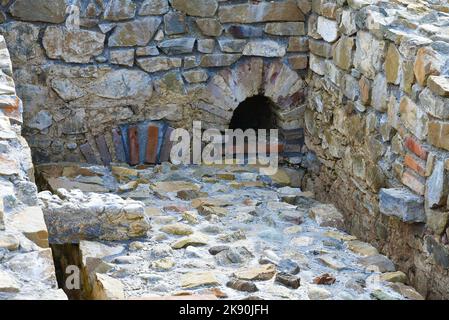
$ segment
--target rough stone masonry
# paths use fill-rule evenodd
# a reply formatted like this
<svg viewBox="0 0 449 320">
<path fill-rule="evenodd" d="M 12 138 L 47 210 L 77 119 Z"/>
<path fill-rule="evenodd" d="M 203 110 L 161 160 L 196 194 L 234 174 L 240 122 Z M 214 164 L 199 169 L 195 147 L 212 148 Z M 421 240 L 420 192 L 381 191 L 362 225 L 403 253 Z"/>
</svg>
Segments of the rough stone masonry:
<svg viewBox="0 0 449 320">
<path fill-rule="evenodd" d="M 116 160 L 112 140 L 112 129 L 119 124 L 150 120 L 164 120 L 174 127 L 190 127 L 193 120 L 201 120 L 210 127 L 227 128 L 237 106 L 249 97 L 260 94 L 270 98 L 275 106 L 277 126 L 285 130 L 305 128 L 306 154 L 300 163 L 307 171 L 301 187 L 314 192 L 319 200 L 334 203 L 345 215 L 347 228 L 356 236 L 369 241 L 390 258 L 406 273 L 415 287 L 428 298 L 449 298 L 449 98 L 449 8 L 447 1 L 307 0 L 258 1 L 176 0 L 76 0 L 69 4 L 78 6 L 67 14 L 68 0 L 1 0 L 0 30 L 10 51 L 14 71 L 5 72 L 2 83 L 11 83 L 13 76 L 17 85 L 17 94 L 23 101 L 23 135 L 31 146 L 34 162 L 66 161 L 85 162 L 82 150 L 87 148 L 100 160 L 98 141 L 106 141 L 112 158 Z M 6 125 L 21 123 L 22 107 L 11 85 L 5 84 L 2 89 L 0 109 Z M 0 175 L 18 175 L 15 162 L 4 155 L 12 153 L 0 150 Z M 8 57 L 2 54 L 2 67 L 8 65 Z M 1 128 L 1 134 L 8 135 L 9 130 Z"/>
</svg>

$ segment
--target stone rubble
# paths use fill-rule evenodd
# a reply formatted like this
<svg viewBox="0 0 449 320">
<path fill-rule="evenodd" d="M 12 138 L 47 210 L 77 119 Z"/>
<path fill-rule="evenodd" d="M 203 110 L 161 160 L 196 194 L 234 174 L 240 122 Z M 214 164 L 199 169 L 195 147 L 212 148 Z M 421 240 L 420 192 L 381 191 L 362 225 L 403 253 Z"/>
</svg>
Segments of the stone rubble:
<svg viewBox="0 0 449 320">
<path fill-rule="evenodd" d="M 341 215 L 335 207 L 321 204 L 299 189 L 290 186 L 276 187 L 276 182 L 258 173 L 257 167 L 245 166 L 210 167 L 206 166 L 191 166 L 179 167 L 165 163 L 158 166 L 139 169 L 113 166 L 111 170 L 86 166 L 65 170 L 68 179 L 80 179 L 83 175 L 90 176 L 95 172 L 103 172 L 105 189 L 115 188 L 115 193 L 127 200 L 108 194 L 103 195 L 75 190 L 68 192 L 61 189 L 59 197 L 46 191 L 38 195 L 46 204 L 43 208 L 47 219 L 53 216 L 58 203 L 89 207 L 94 203 L 92 199 L 101 199 L 123 204 L 132 201 L 142 207 L 152 228 L 133 239 L 104 240 L 102 230 L 112 226 L 102 225 L 88 240 L 79 238 L 83 277 L 89 283 L 83 283 L 83 294 L 90 299 L 174 299 L 186 296 L 201 299 L 206 291 L 214 299 L 242 299 L 252 297 L 267 299 L 375 299 L 387 297 L 391 299 L 423 299 L 412 287 L 406 286 L 408 280 L 405 274 L 397 272 L 393 263 L 371 246 L 342 231 Z M 151 184 L 145 196 L 139 195 L 139 203 L 132 199 L 134 195 L 120 192 L 120 183 Z M 235 182 L 244 181 L 250 173 L 257 181 L 266 181 L 260 185 L 232 188 Z M 285 219 L 285 212 L 299 211 L 304 218 L 299 222 Z M 226 209 L 226 213 L 219 211 L 200 214 L 203 207 Z M 43 175 L 43 179 L 53 178 L 56 172 L 64 172 L 53 167 L 53 171 Z M 53 229 L 58 236 L 65 233 L 50 227 L 50 239 L 54 239 Z M 77 220 L 79 225 L 87 226 L 87 218 Z M 287 195 L 295 196 L 287 203 L 282 200 Z M 362 283 L 357 289 L 352 289 L 352 282 Z M 90 215 L 95 217 L 93 210 L 88 210 Z M 404 287 L 390 287 L 399 283 Z M 210 182 L 210 176 L 218 177 Z"/>
</svg>

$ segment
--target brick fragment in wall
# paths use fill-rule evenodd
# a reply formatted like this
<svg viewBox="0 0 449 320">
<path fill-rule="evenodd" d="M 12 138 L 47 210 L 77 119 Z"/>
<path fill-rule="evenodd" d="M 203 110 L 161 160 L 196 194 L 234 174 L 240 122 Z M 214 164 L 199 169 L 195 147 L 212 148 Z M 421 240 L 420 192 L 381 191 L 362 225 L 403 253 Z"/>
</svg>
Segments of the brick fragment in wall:
<svg viewBox="0 0 449 320">
<path fill-rule="evenodd" d="M 89 143 L 85 143 L 85 144 L 80 145 L 80 150 L 84 157 L 87 162 L 88 163 L 92 164 L 96 164 L 98 163 L 96 157 L 92 148 Z"/>
<path fill-rule="evenodd" d="M 110 156 L 109 148 L 106 142 L 105 136 L 104 135 L 100 135 L 95 138 L 98 150 L 99 150 L 100 155 L 102 162 L 105 166 L 108 166 L 112 161 L 111 154 Z"/>
<path fill-rule="evenodd" d="M 159 127 L 151 125 L 148 128 L 148 137 L 146 149 L 146 154 L 145 161 L 146 163 L 155 164 L 157 161 L 158 154 L 159 132 Z"/>
<path fill-rule="evenodd" d="M 120 129 L 116 128 L 115 127 L 112 131 L 112 137 L 115 150 L 115 157 L 118 162 L 122 162 L 122 163 L 126 162 L 126 157 L 124 148 L 121 134 L 120 133 Z"/>
<path fill-rule="evenodd" d="M 139 164 L 140 159 L 139 154 L 139 148 L 138 131 L 138 127 L 136 126 L 130 126 L 128 129 L 129 152 L 129 164 L 131 165 L 135 165 Z"/>
</svg>

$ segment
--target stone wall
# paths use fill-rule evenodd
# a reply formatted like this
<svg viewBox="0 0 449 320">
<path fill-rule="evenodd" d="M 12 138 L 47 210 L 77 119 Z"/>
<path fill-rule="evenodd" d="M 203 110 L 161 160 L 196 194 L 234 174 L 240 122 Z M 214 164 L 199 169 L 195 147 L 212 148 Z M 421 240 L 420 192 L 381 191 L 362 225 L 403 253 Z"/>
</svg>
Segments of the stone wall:
<svg viewBox="0 0 449 320">
<path fill-rule="evenodd" d="M 63 291 L 58 289 L 52 254 L 48 241 L 48 235 L 42 211 L 39 205 L 37 194 L 37 188 L 34 183 L 33 168 L 30 150 L 25 140 L 21 135 L 21 120 L 20 109 L 21 103 L 16 94 L 14 82 L 12 76 L 12 68 L 10 58 L 4 38 L 0 35 L 0 300 L 9 299 L 68 299 Z"/>
<path fill-rule="evenodd" d="M 336 1 L 314 0 L 308 20 L 308 30 L 310 53 L 310 73 L 308 79 L 310 93 L 305 118 L 307 147 L 314 152 L 321 166 L 318 170 L 310 170 L 304 185 L 307 189 L 313 190 L 319 199 L 335 203 L 346 215 L 347 227 L 355 235 L 374 244 L 397 263 L 408 275 L 415 287 L 430 298 L 449 298 L 449 202 L 449 9 L 447 1 L 402 1 L 400 6 L 394 1 Z"/>
<path fill-rule="evenodd" d="M 100 159 L 98 143 L 105 141 L 115 161 L 112 131 L 117 125 L 149 120 L 163 120 L 175 127 L 192 127 L 192 120 L 202 120 L 204 126 L 226 128 L 237 105 L 247 98 L 259 94 L 269 97 L 277 105 L 278 127 L 285 129 L 302 129 L 301 115 L 305 107 L 306 85 L 300 76 L 307 67 L 308 44 L 305 35 L 305 14 L 294 0 L 259 3 L 236 1 L 198 0 L 73 0 L 2 1 L 0 33 L 4 35 L 12 55 L 19 95 L 24 101 L 25 135 L 32 149 L 35 162 L 64 161 L 86 161 L 81 146 Z"/>
</svg>

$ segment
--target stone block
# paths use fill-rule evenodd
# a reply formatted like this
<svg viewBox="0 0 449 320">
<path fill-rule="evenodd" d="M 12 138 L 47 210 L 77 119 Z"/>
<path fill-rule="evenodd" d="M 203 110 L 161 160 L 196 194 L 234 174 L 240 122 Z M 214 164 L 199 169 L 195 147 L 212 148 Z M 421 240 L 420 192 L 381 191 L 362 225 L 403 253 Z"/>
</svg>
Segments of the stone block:
<svg viewBox="0 0 449 320">
<path fill-rule="evenodd" d="M 262 28 L 258 27 L 243 25 L 231 25 L 231 26 L 227 28 L 227 32 L 235 38 L 251 38 L 262 37 L 264 32 Z"/>
<path fill-rule="evenodd" d="M 159 129 L 157 126 L 153 126 L 151 124 L 148 128 L 148 137 L 146 149 L 146 153 L 145 162 L 147 163 L 154 164 L 157 162 L 158 154 Z"/>
<path fill-rule="evenodd" d="M 194 38 L 175 38 L 177 39 L 172 39 L 163 41 L 158 45 L 159 49 L 165 53 L 165 54 L 170 55 L 184 54 L 193 52 L 193 50 L 195 43 L 196 39 Z"/>
<path fill-rule="evenodd" d="M 301 36 L 306 34 L 305 31 L 305 26 L 303 22 L 275 22 L 271 23 L 267 23 L 264 29 L 265 33 L 272 35 L 283 36 Z"/>
<path fill-rule="evenodd" d="M 11 216 L 11 226 L 22 232 L 27 238 L 42 248 L 49 248 L 48 238 L 48 234 L 46 225 L 43 213 L 40 207 L 27 207 L 22 211 Z"/>
<path fill-rule="evenodd" d="M 432 83 L 436 77 L 429 77 L 429 88 L 426 88 L 420 93 L 419 98 L 420 103 L 424 110 L 431 115 L 436 118 L 444 120 L 449 119 L 449 99 L 440 96 L 433 93 L 430 88 L 431 87 L 430 83 Z"/>
<path fill-rule="evenodd" d="M 324 40 L 331 43 L 335 42 L 338 38 L 339 36 L 339 32 L 338 25 L 337 21 L 328 19 L 322 16 L 318 16 L 317 27 L 317 31 Z"/>
<path fill-rule="evenodd" d="M 289 40 L 287 50 L 287 52 L 305 52 L 309 51 L 309 41 L 307 37 L 290 37 Z"/>
<path fill-rule="evenodd" d="M 393 216 L 397 217 L 403 221 L 409 223 L 420 222 L 424 222 L 426 218 L 424 207 L 424 198 L 419 196 L 406 189 L 398 189 L 400 188 L 387 189 L 381 188 L 379 195 L 379 208 L 380 212 L 388 216 Z"/>
<path fill-rule="evenodd" d="M 430 121 L 428 125 L 428 139 L 429 143 L 436 147 L 441 148 L 447 150 L 449 150 L 449 122 L 439 121 Z"/>
<path fill-rule="evenodd" d="M 186 33 L 186 18 L 185 14 L 177 12 L 169 12 L 171 13 L 167 13 L 164 17 L 164 23 L 165 33 L 168 35 L 173 35 L 182 34 Z"/>
<path fill-rule="evenodd" d="M 183 12 L 190 16 L 206 17 L 210 17 L 214 16 L 218 8 L 218 4 L 217 0 L 170 0 L 171 6 L 178 11 Z"/>
<path fill-rule="evenodd" d="M 31 1 L 25 0 L 16 0 L 11 6 L 9 10 L 12 16 L 25 21 L 47 22 L 50 23 L 61 23 L 65 21 L 65 16 L 66 12 L 67 4 L 66 0 L 35 0 Z"/>
<path fill-rule="evenodd" d="M 159 17 L 144 17 L 127 22 L 118 24 L 114 29 L 108 41 L 110 47 L 119 47 L 142 46 L 146 46 L 149 42 L 154 36 L 160 25 L 163 20 Z"/>
<path fill-rule="evenodd" d="M 444 161 L 440 160 L 436 160 L 434 166 L 433 171 L 429 178 L 427 179 L 425 197 L 427 206 L 431 208 L 445 206 L 447 199 L 449 195 L 449 175 L 445 168 Z"/>
<path fill-rule="evenodd" d="M 219 18 L 222 23 L 252 23 L 278 21 L 305 21 L 304 14 L 299 9 L 295 1 L 287 0 L 288 1 L 268 2 L 262 2 L 255 4 L 239 4 L 223 6 L 220 7 L 218 12 Z"/>
<path fill-rule="evenodd" d="M 208 36 L 218 37 L 222 34 L 223 30 L 223 26 L 222 25 L 217 19 L 213 18 L 199 18 L 195 20 L 195 22 L 198 27 L 203 35 Z"/>
<path fill-rule="evenodd" d="M 428 88 L 434 93 L 440 96 L 447 98 L 449 97 L 449 78 L 446 76 L 429 76 L 427 83 Z"/>
</svg>

